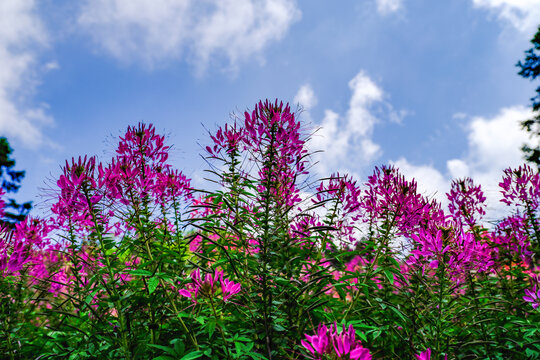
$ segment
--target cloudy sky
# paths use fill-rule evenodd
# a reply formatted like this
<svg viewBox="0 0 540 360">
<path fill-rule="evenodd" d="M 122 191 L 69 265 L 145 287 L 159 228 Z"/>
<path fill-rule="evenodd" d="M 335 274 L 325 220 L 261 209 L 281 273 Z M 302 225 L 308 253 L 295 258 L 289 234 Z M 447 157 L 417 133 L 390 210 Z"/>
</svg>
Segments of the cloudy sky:
<svg viewBox="0 0 540 360">
<path fill-rule="evenodd" d="M 51 0 L 1 0 L 0 5 L 0 136 L 6 136 L 14 148 L 18 168 L 28 171 L 18 198 L 39 203 L 47 179 L 54 179 L 66 158 L 87 154 L 108 158 L 114 150 L 114 140 L 127 126 L 144 120 L 168 134 L 173 147 L 172 161 L 200 186 L 205 165 L 198 155 L 202 145 L 207 144 L 207 130 L 226 123 L 231 112 L 241 113 L 263 98 L 279 99 L 303 106 L 302 119 L 313 128 L 322 127 L 309 146 L 314 150 L 322 149 L 316 170 L 321 177 L 335 171 L 350 172 L 363 182 L 376 165 L 392 163 L 417 180 L 425 194 L 442 199 L 452 177 L 471 176 L 483 184 L 495 208 L 501 169 L 521 163 L 520 145 L 529 140 L 517 123 L 529 116 L 529 101 L 537 85 L 519 77 L 515 65 L 522 57 L 540 21 L 540 0 L 94 0 L 71 2 Z"/>
</svg>

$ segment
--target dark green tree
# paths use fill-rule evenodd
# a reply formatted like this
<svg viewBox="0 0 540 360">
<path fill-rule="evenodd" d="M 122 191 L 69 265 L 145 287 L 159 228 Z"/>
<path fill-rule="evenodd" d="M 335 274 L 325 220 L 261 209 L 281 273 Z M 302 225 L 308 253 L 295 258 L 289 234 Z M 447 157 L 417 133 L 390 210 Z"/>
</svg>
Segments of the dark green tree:
<svg viewBox="0 0 540 360">
<path fill-rule="evenodd" d="M 540 74 L 540 25 L 537 32 L 531 41 L 534 47 L 526 51 L 525 52 L 525 57 L 524 62 L 520 61 L 516 64 L 521 70 L 517 73 L 523 77 L 534 81 Z M 540 86 L 536 88 L 536 95 L 531 100 L 534 113 L 534 117 L 530 119 L 525 120 L 521 123 L 523 128 L 537 139 L 540 139 Z M 524 151 L 526 160 L 536 164 L 540 169 L 540 143 L 535 147 L 531 147 L 526 145 L 521 149 Z"/>
<path fill-rule="evenodd" d="M 21 185 L 21 182 L 25 175 L 25 171 L 14 170 L 15 162 L 11 157 L 13 150 L 10 146 L 8 140 L 4 137 L 0 137 L 0 178 L 1 186 L 5 191 L 7 193 L 14 193 L 18 191 Z M 4 215 L 0 220 L 0 224 L 11 225 L 23 220 L 28 214 L 31 208 L 31 202 L 27 202 L 20 204 L 13 199 L 8 199 L 6 203 Z"/>
</svg>

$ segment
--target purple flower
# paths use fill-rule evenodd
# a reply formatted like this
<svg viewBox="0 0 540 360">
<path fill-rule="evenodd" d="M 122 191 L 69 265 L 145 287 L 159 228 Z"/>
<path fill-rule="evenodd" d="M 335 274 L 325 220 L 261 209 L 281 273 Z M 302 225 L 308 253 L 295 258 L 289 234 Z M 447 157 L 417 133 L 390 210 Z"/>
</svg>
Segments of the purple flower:
<svg viewBox="0 0 540 360">
<path fill-rule="evenodd" d="M 451 213 L 459 222 L 465 223 L 472 228 L 477 222 L 481 215 L 485 215 L 485 201 L 486 199 L 481 189 L 480 185 L 476 186 L 471 178 L 465 178 L 452 181 L 450 193 L 446 194 L 450 202 L 448 206 Z"/>
<path fill-rule="evenodd" d="M 305 334 L 306 340 L 301 341 L 302 346 L 311 353 L 314 359 L 318 360 L 322 359 L 322 355 L 332 355 L 339 359 L 362 360 L 371 360 L 371 356 L 369 350 L 363 347 L 360 341 L 355 339 L 355 331 L 352 325 L 347 328 L 343 325 L 342 331 L 338 333 L 338 328 L 335 322 L 329 329 L 323 324 L 319 324 L 316 334 L 312 335 Z"/>
<path fill-rule="evenodd" d="M 304 334 L 307 340 L 301 340 L 301 344 L 310 352 L 314 355 L 321 354 L 327 354 L 331 353 L 331 343 L 328 332 L 328 328 L 323 324 L 319 324 L 316 335 L 312 335 Z"/>
<path fill-rule="evenodd" d="M 198 297 L 214 297 L 217 290 L 221 290 L 224 302 L 226 302 L 233 296 L 239 293 L 241 289 L 241 284 L 223 278 L 223 271 L 217 270 L 213 273 L 206 273 L 203 278 L 199 269 L 195 269 L 191 274 L 192 283 L 187 284 L 184 289 L 179 290 L 179 294 L 183 296 L 191 299 L 194 303 L 198 303 Z"/>
<path fill-rule="evenodd" d="M 493 264 L 492 251 L 488 244 L 476 240 L 473 234 L 464 232 L 459 230 L 453 231 L 449 231 L 445 234 L 440 230 L 434 235 L 429 231 L 422 230 L 416 235 L 411 236 L 416 243 L 416 248 L 412 250 L 408 262 L 409 265 L 415 265 L 425 269 L 426 263 L 432 269 L 437 269 L 443 261 L 447 269 L 447 274 L 454 282 L 459 283 L 463 281 L 469 273 L 483 272 L 488 271 Z"/>
<path fill-rule="evenodd" d="M 240 292 L 241 288 L 241 287 L 240 283 L 233 283 L 235 282 L 228 280 L 230 279 L 222 279 L 221 282 L 222 289 L 223 299 L 226 302 L 233 296 Z"/>
<path fill-rule="evenodd" d="M 508 205 L 513 205 L 529 207 L 532 212 L 538 209 L 540 200 L 540 174 L 528 165 L 523 165 L 516 169 L 509 168 L 505 170 L 503 180 L 499 185 L 502 189 L 503 200 L 500 200 Z"/>
<path fill-rule="evenodd" d="M 524 300 L 531 303 L 533 308 L 533 309 L 537 309 L 540 305 L 540 289 L 537 290 L 537 286 L 536 284 L 529 290 L 530 289 L 525 289 L 525 296 L 523 296 L 523 300 Z"/>
<path fill-rule="evenodd" d="M 374 173 L 368 179 L 360 204 L 365 213 L 364 220 L 374 224 L 381 223 L 392 224 L 398 234 L 407 236 L 418 231 L 418 229 L 436 229 L 438 225 L 445 224 L 445 217 L 440 204 L 433 200 L 429 200 L 418 193 L 417 184 L 414 180 L 408 181 L 396 168 L 383 166 L 382 168 L 376 167 Z"/>
<path fill-rule="evenodd" d="M 355 231 L 357 221 L 361 219 L 361 208 L 360 204 L 361 190 L 355 181 L 348 175 L 342 176 L 337 173 L 322 181 L 317 189 L 316 198 L 311 201 L 315 204 L 322 206 L 331 213 L 335 212 L 332 220 L 332 226 L 336 228 L 335 235 L 336 239 L 348 245 L 354 245 L 358 240 Z"/>
<path fill-rule="evenodd" d="M 416 360 L 430 360 L 431 358 L 431 350 L 432 349 L 428 348 L 426 350 L 418 355 L 416 355 L 414 356 L 418 359 Z"/>
</svg>

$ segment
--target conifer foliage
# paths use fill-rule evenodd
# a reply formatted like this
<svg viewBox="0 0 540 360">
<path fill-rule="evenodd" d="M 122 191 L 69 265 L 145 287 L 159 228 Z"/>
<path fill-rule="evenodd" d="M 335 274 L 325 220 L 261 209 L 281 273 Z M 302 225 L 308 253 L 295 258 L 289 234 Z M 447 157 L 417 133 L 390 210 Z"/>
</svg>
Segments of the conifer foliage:
<svg viewBox="0 0 540 360">
<path fill-rule="evenodd" d="M 520 69 L 518 74 L 523 77 L 534 81 L 540 74 L 540 24 L 538 30 L 531 40 L 533 47 L 525 52 L 525 57 L 524 62 L 520 61 L 516 64 Z M 540 141 L 540 85 L 536 89 L 536 95 L 531 98 L 532 104 L 532 109 L 534 113 L 534 118 L 523 120 L 522 125 L 525 130 L 530 133 L 532 137 Z M 522 150 L 524 151 L 527 161 L 534 163 L 540 168 L 540 143 L 536 147 L 524 146 Z"/>
<path fill-rule="evenodd" d="M 14 193 L 18 191 L 25 175 L 25 171 L 18 170 L 14 170 L 16 162 L 11 157 L 13 151 L 8 141 L 5 137 L 0 137 L 0 192 L 7 193 Z M 31 208 L 31 202 L 26 202 L 22 204 L 17 203 L 14 199 L 9 199 L 5 205 L 4 211 L 0 220 L 3 225 L 11 225 L 24 219 L 28 214 Z"/>
</svg>

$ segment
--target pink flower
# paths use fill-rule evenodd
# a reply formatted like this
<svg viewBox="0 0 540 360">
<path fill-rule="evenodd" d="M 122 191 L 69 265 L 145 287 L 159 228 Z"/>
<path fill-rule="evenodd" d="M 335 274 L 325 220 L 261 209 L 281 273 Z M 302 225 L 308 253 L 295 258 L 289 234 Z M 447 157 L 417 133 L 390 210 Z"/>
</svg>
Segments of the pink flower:
<svg viewBox="0 0 540 360">
<path fill-rule="evenodd" d="M 417 184 L 415 180 L 407 181 L 397 168 L 383 166 L 381 169 L 376 167 L 373 174 L 368 179 L 360 204 L 365 213 L 364 221 L 368 222 L 384 222 L 391 218 L 397 235 L 408 235 L 416 232 L 420 229 L 434 229 L 439 225 L 445 222 L 445 216 L 440 204 L 433 200 L 429 200 L 418 193 Z"/>
<path fill-rule="evenodd" d="M 311 335 L 305 334 L 306 340 L 301 341 L 302 346 L 312 354 L 314 359 L 321 360 L 323 355 L 332 355 L 337 356 L 337 359 L 364 360 L 371 360 L 371 356 L 369 350 L 363 347 L 360 341 L 355 339 L 355 331 L 352 325 L 347 328 L 343 325 L 342 331 L 338 333 L 338 328 L 335 322 L 329 329 L 323 324 L 319 324 L 316 335 Z"/>
<path fill-rule="evenodd" d="M 418 360 L 430 360 L 431 358 L 431 349 L 429 348 L 428 347 L 425 351 L 418 355 L 415 355 L 417 359 Z"/>
<path fill-rule="evenodd" d="M 234 295 L 240 292 L 241 288 L 241 286 L 239 283 L 235 283 L 231 281 L 228 279 L 222 279 L 221 282 L 222 289 L 223 299 L 226 302 Z"/>
<path fill-rule="evenodd" d="M 533 309 L 537 309 L 540 305 L 540 289 L 537 290 L 537 285 L 535 284 L 532 288 L 531 290 L 527 289 L 525 289 L 525 296 L 523 296 L 523 300 L 524 300 L 531 303 L 533 308 Z"/>
<path fill-rule="evenodd" d="M 503 171 L 505 175 L 502 182 L 498 185 L 502 188 L 503 199 L 501 201 L 509 205 L 513 205 L 529 207 L 533 211 L 539 207 L 540 201 L 540 174 L 528 165 L 523 165 L 516 169 L 509 168 Z"/>
<path fill-rule="evenodd" d="M 249 155 L 251 159 L 259 163 L 256 181 L 259 194 L 269 194 L 278 207 L 292 207 L 300 202 L 299 190 L 297 186 L 297 176 L 307 173 L 306 169 L 307 161 L 305 144 L 307 137 L 295 115 L 291 110 L 289 105 L 278 101 L 272 102 L 266 100 L 263 104 L 261 100 L 251 113 L 245 112 L 243 123 L 235 122 L 232 126 L 228 125 L 217 130 L 216 134 L 210 136 L 214 144 L 206 147 L 209 157 L 226 162 L 231 158 L 239 158 L 241 152 Z M 219 180 L 226 184 L 231 181 L 228 177 L 224 176 Z M 264 202 L 265 198 L 259 198 L 259 202 Z M 235 169 L 241 173 L 243 169 Z"/>
<path fill-rule="evenodd" d="M 223 297 L 223 301 L 226 302 L 233 296 L 239 293 L 241 289 L 241 284 L 223 278 L 223 271 L 215 270 L 214 274 L 208 273 L 201 277 L 200 269 L 196 269 L 191 274 L 192 282 L 188 284 L 183 289 L 179 290 L 179 294 L 183 296 L 191 299 L 194 303 L 198 303 L 198 297 L 214 297 L 215 293 L 220 290 Z"/>
<path fill-rule="evenodd" d="M 328 333 L 328 328 L 323 324 L 319 324 L 316 335 L 312 335 L 304 334 L 307 340 L 302 340 L 301 343 L 306 349 L 314 355 L 319 354 L 329 354 L 331 351 L 330 341 Z"/>
<path fill-rule="evenodd" d="M 361 191 L 355 180 L 354 182 L 349 175 L 341 176 L 337 173 L 322 181 L 317 189 L 316 199 L 312 199 L 312 202 L 318 206 L 322 206 L 328 210 L 337 212 L 332 226 L 336 228 L 334 238 L 348 245 L 354 245 L 358 240 L 355 233 L 356 223 L 361 218 L 360 205 Z"/>
<path fill-rule="evenodd" d="M 425 351 L 418 355 L 415 355 L 416 359 L 419 360 L 430 360 L 431 358 L 431 349 L 429 348 L 428 347 Z M 444 355 L 444 360 L 447 360 L 447 354 Z"/>
<path fill-rule="evenodd" d="M 418 235 L 412 235 L 413 240 L 417 243 L 417 248 L 411 251 L 411 255 L 408 260 L 408 265 L 417 266 L 426 271 L 425 265 L 429 265 L 429 269 L 436 270 L 443 262 L 447 270 L 447 274 L 454 282 L 459 283 L 463 281 L 468 273 L 487 272 L 493 264 L 492 253 L 491 249 L 486 243 L 476 240 L 473 234 L 460 231 L 446 233 L 444 236 L 442 230 L 438 230 L 434 236 L 430 231 L 419 230 Z"/>
<path fill-rule="evenodd" d="M 17 275 L 26 263 L 31 262 L 31 255 L 25 246 L 24 242 L 13 238 L 7 228 L 0 228 L 0 275 L 5 277 L 9 275 Z"/>
<path fill-rule="evenodd" d="M 474 226 L 480 216 L 485 215 L 485 201 L 486 199 L 481 189 L 480 185 L 476 186 L 471 178 L 465 178 L 452 181 L 451 192 L 446 194 L 450 202 L 448 206 L 451 213 L 460 222 L 464 222 L 470 227 Z"/>
</svg>

